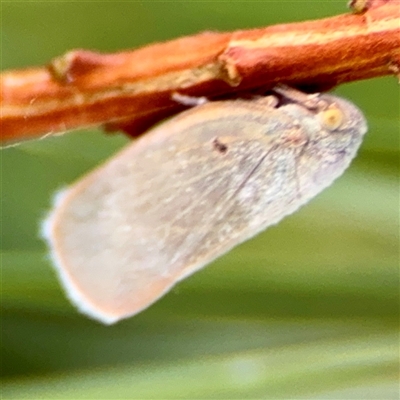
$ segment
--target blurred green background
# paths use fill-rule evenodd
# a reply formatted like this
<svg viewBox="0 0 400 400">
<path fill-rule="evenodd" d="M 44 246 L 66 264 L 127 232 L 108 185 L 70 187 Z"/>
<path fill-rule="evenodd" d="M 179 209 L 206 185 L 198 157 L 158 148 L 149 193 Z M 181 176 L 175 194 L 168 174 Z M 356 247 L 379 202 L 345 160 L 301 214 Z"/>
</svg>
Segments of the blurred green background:
<svg viewBox="0 0 400 400">
<path fill-rule="evenodd" d="M 128 141 L 121 135 L 106 137 L 100 130 L 80 131 L 7 149 L 1 152 L 2 182 L 1 260 L 2 272 L 2 398 L 7 399 L 195 399 L 235 398 L 348 399 L 398 399 L 399 364 L 399 88 L 394 76 L 349 84 L 336 89 L 337 93 L 349 98 L 365 111 L 370 127 L 361 152 L 348 171 L 330 188 L 293 216 L 231 252 L 180 284 L 152 307 L 135 317 L 107 328 L 79 314 L 66 299 L 58 283 L 39 235 L 39 224 L 49 207 L 53 193 L 102 162 Z M 116 51 L 206 30 L 234 30 L 330 16 L 347 11 L 344 1 L 224 1 L 62 2 L 58 1 L 2 2 L 2 70 L 42 64 L 72 48 Z"/>
</svg>

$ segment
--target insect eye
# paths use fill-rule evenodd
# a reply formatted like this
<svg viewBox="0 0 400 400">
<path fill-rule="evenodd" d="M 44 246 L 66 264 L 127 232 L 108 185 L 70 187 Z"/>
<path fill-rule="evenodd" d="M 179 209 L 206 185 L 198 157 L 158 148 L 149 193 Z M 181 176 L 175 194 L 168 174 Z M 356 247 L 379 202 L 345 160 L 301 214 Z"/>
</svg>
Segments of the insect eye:
<svg viewBox="0 0 400 400">
<path fill-rule="evenodd" d="M 336 108 L 331 108 L 320 113 L 319 117 L 322 124 L 326 129 L 330 130 L 334 130 L 340 127 L 344 120 L 344 115 L 342 111 L 340 109 Z"/>
</svg>

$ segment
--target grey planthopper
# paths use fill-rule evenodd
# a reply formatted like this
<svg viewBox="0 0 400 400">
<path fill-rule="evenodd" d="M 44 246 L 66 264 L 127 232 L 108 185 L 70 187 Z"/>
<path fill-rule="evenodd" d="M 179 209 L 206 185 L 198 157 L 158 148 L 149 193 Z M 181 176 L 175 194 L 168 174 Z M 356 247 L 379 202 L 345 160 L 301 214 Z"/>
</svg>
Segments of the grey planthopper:
<svg viewBox="0 0 400 400">
<path fill-rule="evenodd" d="M 210 102 L 194 107 L 152 129 L 102 165 L 56 196 L 54 207 L 43 225 L 43 234 L 47 241 L 59 276 L 68 296 L 80 311 L 108 325 L 135 314 L 146 308 L 171 289 L 174 285 L 232 248 L 292 213 L 328 186 L 343 173 L 357 152 L 367 128 L 365 118 L 359 109 L 349 101 L 329 94 L 309 95 L 278 85 L 273 96 Z"/>
</svg>

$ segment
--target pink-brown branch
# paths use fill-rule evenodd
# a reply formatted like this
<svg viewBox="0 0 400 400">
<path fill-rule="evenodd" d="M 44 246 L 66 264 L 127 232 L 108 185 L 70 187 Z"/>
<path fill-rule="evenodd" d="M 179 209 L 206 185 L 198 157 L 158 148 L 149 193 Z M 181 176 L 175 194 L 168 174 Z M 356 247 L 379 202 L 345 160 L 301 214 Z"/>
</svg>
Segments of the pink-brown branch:
<svg viewBox="0 0 400 400">
<path fill-rule="evenodd" d="M 228 33 L 205 33 L 148 46 L 136 50 L 111 54 L 103 54 L 82 50 L 74 50 L 52 61 L 49 67 L 4 72 L 1 77 L 1 140 L 3 144 L 73 129 L 105 124 L 109 127 L 123 129 L 132 134 L 139 134 L 159 120 L 182 110 L 183 106 L 173 101 L 170 95 L 175 92 L 197 96 L 217 97 L 226 95 L 232 96 L 243 90 L 271 87 L 275 82 L 283 82 L 298 87 L 307 87 L 321 90 L 346 82 L 399 73 L 400 59 L 400 2 L 396 0 L 361 1 L 370 7 L 363 13 L 360 5 L 356 13 L 342 15 L 321 20 L 271 26 L 266 28 Z"/>
</svg>

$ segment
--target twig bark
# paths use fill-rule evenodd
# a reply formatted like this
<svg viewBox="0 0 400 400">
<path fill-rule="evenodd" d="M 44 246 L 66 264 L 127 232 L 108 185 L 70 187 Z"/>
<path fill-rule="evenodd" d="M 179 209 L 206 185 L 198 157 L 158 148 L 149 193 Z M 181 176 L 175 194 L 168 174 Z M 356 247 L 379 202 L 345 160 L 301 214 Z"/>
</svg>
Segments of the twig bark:
<svg viewBox="0 0 400 400">
<path fill-rule="evenodd" d="M 150 45 L 140 49 L 112 54 L 103 54 L 82 50 L 75 50 L 53 60 L 47 68 L 6 71 L 1 76 L 1 109 L 0 128 L 2 144 L 37 137 L 41 135 L 102 124 L 115 129 L 122 129 L 133 135 L 138 135 L 161 119 L 181 111 L 185 107 L 170 98 L 174 92 L 194 96 L 204 96 L 215 98 L 221 96 L 234 96 L 245 90 L 260 88 L 268 89 L 278 82 L 312 90 L 322 90 L 346 82 L 400 73 L 400 2 L 396 0 L 354 0 L 352 13 L 320 20 L 271 26 L 266 28 L 228 33 L 208 32 L 163 43 Z"/>
</svg>

